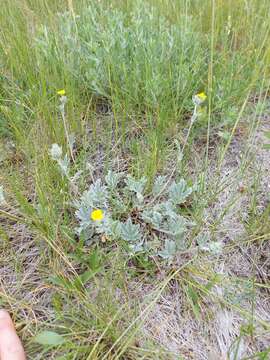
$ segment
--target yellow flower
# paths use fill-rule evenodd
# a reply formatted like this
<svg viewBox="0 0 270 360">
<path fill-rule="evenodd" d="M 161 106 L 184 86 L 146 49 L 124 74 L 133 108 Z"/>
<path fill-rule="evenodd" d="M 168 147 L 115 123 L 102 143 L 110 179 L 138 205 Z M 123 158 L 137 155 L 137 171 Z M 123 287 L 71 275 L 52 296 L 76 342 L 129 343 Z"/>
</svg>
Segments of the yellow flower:
<svg viewBox="0 0 270 360">
<path fill-rule="evenodd" d="M 199 93 L 198 92 L 197 96 L 202 102 L 206 100 L 207 97 L 205 93 L 203 92 Z"/>
<path fill-rule="evenodd" d="M 66 93 L 65 89 L 60 89 L 62 90 L 58 90 L 57 93 L 59 95 L 64 96 Z"/>
<path fill-rule="evenodd" d="M 195 106 L 199 106 L 202 105 L 207 98 L 207 95 L 203 92 L 201 92 L 199 93 L 195 95 L 194 95 L 192 99 Z"/>
<path fill-rule="evenodd" d="M 93 210 L 90 215 L 91 219 L 94 221 L 101 221 L 104 217 L 103 211 L 100 209 L 95 209 L 97 210 Z"/>
</svg>

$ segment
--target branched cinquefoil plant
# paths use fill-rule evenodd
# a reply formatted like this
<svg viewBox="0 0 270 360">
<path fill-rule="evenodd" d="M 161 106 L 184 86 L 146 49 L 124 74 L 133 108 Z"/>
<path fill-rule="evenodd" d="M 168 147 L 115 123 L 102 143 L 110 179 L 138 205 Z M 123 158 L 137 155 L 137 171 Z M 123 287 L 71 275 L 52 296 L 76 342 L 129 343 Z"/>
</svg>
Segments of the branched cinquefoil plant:
<svg viewBox="0 0 270 360">
<path fill-rule="evenodd" d="M 90 185 L 89 189 L 83 193 L 79 200 L 75 202 L 76 209 L 76 216 L 79 221 L 79 225 L 76 230 L 79 235 L 89 242 L 96 241 L 100 236 L 99 234 L 108 239 L 115 240 L 122 240 L 128 244 L 128 247 L 132 253 L 136 253 L 140 251 L 146 251 L 150 254 L 154 255 L 158 255 L 164 258 L 171 258 L 179 251 L 185 249 L 185 240 L 188 227 L 193 224 L 190 221 L 179 213 L 179 205 L 183 203 L 192 192 L 193 188 L 188 186 L 184 178 L 177 182 L 173 182 L 164 189 L 167 180 L 166 177 L 160 176 L 156 178 L 151 193 L 145 196 L 145 191 L 147 180 L 145 177 L 138 180 L 134 179 L 131 175 L 109 171 L 103 183 L 100 178 L 94 183 Z M 148 201 L 155 196 L 156 202 L 154 205 Z M 150 246 L 155 241 L 155 246 Z"/>
</svg>

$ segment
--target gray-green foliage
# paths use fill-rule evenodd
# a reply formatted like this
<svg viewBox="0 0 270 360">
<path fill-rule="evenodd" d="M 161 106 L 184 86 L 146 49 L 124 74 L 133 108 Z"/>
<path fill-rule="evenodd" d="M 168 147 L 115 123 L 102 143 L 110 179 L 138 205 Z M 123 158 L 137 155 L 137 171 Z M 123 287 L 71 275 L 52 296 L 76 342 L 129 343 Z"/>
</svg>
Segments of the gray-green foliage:
<svg viewBox="0 0 270 360">
<path fill-rule="evenodd" d="M 188 225 L 190 224 L 187 219 L 177 213 L 177 209 L 171 201 L 165 201 L 155 205 L 150 209 L 144 210 L 142 213 L 142 219 L 147 223 L 151 224 L 154 230 L 156 230 L 168 241 L 165 241 L 165 248 L 170 249 L 170 254 L 174 248 L 175 253 L 185 247 L 185 237 Z M 162 252 L 159 254 L 164 257 L 164 253 Z M 174 245 L 171 244 L 174 243 Z"/>
<path fill-rule="evenodd" d="M 131 175 L 127 175 L 127 177 L 125 181 L 126 184 L 128 189 L 129 190 L 137 194 L 141 194 L 142 195 L 144 191 L 145 186 L 147 181 L 148 180 L 144 177 L 138 180 L 134 179 Z"/>
<path fill-rule="evenodd" d="M 81 199 L 83 206 L 89 208 L 89 207 L 94 208 L 106 208 L 108 196 L 109 196 L 107 187 L 101 183 L 101 179 L 98 179 L 95 183 L 91 184 L 88 190 L 84 192 Z"/>
<path fill-rule="evenodd" d="M 127 185 L 127 190 L 136 194 L 137 202 L 138 205 L 142 204 L 144 197 L 143 195 L 146 183 L 147 183 L 147 179 L 144 177 L 138 180 L 134 179 L 131 175 L 127 175 L 127 178 L 125 179 L 126 187 Z"/>
<path fill-rule="evenodd" d="M 120 238 L 122 233 L 122 223 L 121 225 L 120 221 L 111 219 L 110 217 L 105 215 L 105 216 L 104 220 L 101 221 L 96 224 L 96 231 L 100 234 L 104 234 L 108 237 L 110 237 L 114 239 Z M 129 240 L 127 239 L 126 239 L 127 241 Z"/>
<path fill-rule="evenodd" d="M 106 174 L 105 178 L 106 183 L 108 187 L 112 192 L 116 188 L 119 182 L 123 176 L 123 173 L 116 173 L 110 170 L 109 169 L 107 176 Z"/>
<path fill-rule="evenodd" d="M 138 224 L 133 224 L 131 218 L 127 218 L 129 219 L 124 223 L 121 224 L 121 235 L 127 242 L 132 243 L 140 243 L 142 238 L 142 234 L 140 229 L 140 225 Z"/>
<path fill-rule="evenodd" d="M 165 190 L 166 182 L 166 176 L 158 176 L 155 180 L 154 182 L 153 189 L 152 191 L 155 196 L 159 195 Z"/>
<path fill-rule="evenodd" d="M 217 241 L 211 241 L 210 236 L 208 233 L 202 233 L 198 235 L 196 239 L 196 242 L 200 250 L 203 251 L 208 252 L 214 255 L 217 255 L 222 253 L 223 245 L 221 242 Z"/>
<path fill-rule="evenodd" d="M 162 258 L 166 259 L 170 259 L 171 258 L 177 253 L 177 249 L 176 244 L 173 240 L 166 239 L 165 241 L 165 245 L 163 250 L 159 252 L 159 254 Z"/>
<path fill-rule="evenodd" d="M 131 252 L 147 251 L 155 255 L 159 255 L 164 258 L 168 258 L 174 255 L 186 246 L 185 241 L 187 230 L 191 222 L 180 214 L 176 203 L 182 203 L 192 191 L 192 188 L 188 187 L 182 178 L 179 182 L 175 182 L 171 185 L 177 189 L 177 196 L 181 198 L 181 201 L 172 201 L 173 197 L 171 191 L 163 190 L 165 199 L 159 200 L 155 199 L 156 193 L 160 194 L 160 188 L 166 186 L 166 178 L 158 177 L 154 182 L 153 188 L 151 192 L 145 196 L 147 178 L 136 179 L 131 176 L 113 172 L 110 170 L 106 176 L 104 183 L 99 179 L 90 185 L 88 190 L 84 191 L 80 199 L 75 202 L 76 212 L 75 212 L 79 225 L 76 230 L 80 236 L 89 241 L 94 241 L 98 239 L 97 234 L 103 234 L 107 237 L 115 241 L 122 240 L 126 242 Z M 92 212 L 97 209 L 102 210 L 103 215 L 103 219 L 95 222 L 91 217 Z M 150 246 L 153 236 L 159 241 L 159 251 L 154 251 Z M 151 203 L 151 198 L 154 203 Z"/>
<path fill-rule="evenodd" d="M 134 0 L 132 10 L 128 12 L 102 5 L 103 2 L 89 2 L 77 16 L 69 12 L 57 13 L 54 32 L 46 25 L 42 25 L 37 32 L 34 44 L 38 69 L 52 68 L 75 81 L 77 89 L 83 89 L 100 97 L 108 99 L 115 104 L 123 104 L 126 110 L 133 113 L 137 108 L 152 110 L 157 108 L 175 112 L 190 111 L 191 98 L 201 87 L 206 88 L 211 42 L 209 33 L 202 31 L 201 18 L 191 14 L 177 17 L 177 23 L 172 22 L 158 11 L 158 7 L 149 5 L 146 1 Z M 228 46 L 232 40 L 222 27 L 220 33 L 224 43 L 223 51 L 216 51 L 213 61 L 215 72 L 212 93 L 216 110 L 220 113 L 229 115 L 232 104 L 236 104 L 243 99 L 254 76 L 254 70 L 263 66 L 263 62 L 256 61 L 258 55 L 247 57 L 244 43 L 237 52 L 233 52 L 233 46 Z M 251 46 L 260 46 L 258 41 L 254 42 L 253 34 L 249 36 Z"/>
<path fill-rule="evenodd" d="M 57 144 L 52 144 L 49 154 L 53 160 L 55 160 L 58 164 L 61 170 L 62 174 L 68 177 L 69 177 L 69 163 L 70 163 L 67 153 L 63 158 L 63 152 L 61 147 Z"/>
<path fill-rule="evenodd" d="M 178 183 L 174 182 L 173 182 L 169 188 L 169 197 L 173 204 L 177 205 L 183 203 L 186 199 L 192 192 L 192 187 L 188 187 L 186 181 L 183 179 L 181 179 Z"/>
<path fill-rule="evenodd" d="M 185 26 L 184 20 L 176 26 L 171 24 L 152 7 L 140 0 L 129 15 L 116 9 L 108 9 L 93 2 L 74 20 L 72 14 L 65 12 L 58 15 L 58 30 L 51 33 L 45 24 L 40 28 L 35 44 L 40 60 L 48 66 L 52 61 L 57 63 L 81 85 L 83 85 L 96 95 L 108 98 L 116 96 L 127 105 L 138 104 L 154 107 L 165 100 L 164 105 L 168 110 L 172 99 L 172 93 L 176 97 L 174 103 L 181 103 L 191 89 L 196 89 L 200 81 L 200 73 L 208 68 L 205 59 L 207 52 L 200 44 L 200 39 L 204 36 L 198 31 L 192 30 L 193 18 L 189 19 L 189 27 Z M 120 88 L 119 94 L 113 94 L 113 88 Z M 190 61 L 196 58 L 196 64 Z"/>
</svg>

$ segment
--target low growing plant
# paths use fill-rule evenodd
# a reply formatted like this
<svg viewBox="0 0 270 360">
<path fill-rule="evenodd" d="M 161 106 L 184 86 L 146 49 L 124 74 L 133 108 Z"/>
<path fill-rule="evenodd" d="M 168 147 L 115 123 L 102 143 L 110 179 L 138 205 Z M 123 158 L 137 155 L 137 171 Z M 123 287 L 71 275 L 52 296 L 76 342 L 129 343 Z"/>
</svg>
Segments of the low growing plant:
<svg viewBox="0 0 270 360">
<path fill-rule="evenodd" d="M 99 179 L 89 187 L 75 203 L 76 209 L 76 216 L 79 222 L 76 232 L 86 241 L 91 242 L 97 241 L 101 235 L 107 239 L 116 241 L 121 240 L 127 243 L 129 249 L 132 253 L 136 253 L 140 251 L 146 251 L 153 255 L 158 255 L 164 258 L 170 258 L 175 255 L 178 251 L 185 248 L 188 227 L 192 225 L 191 221 L 180 214 L 180 206 L 193 191 L 193 187 L 188 186 L 185 180 L 181 179 L 177 182 L 173 182 L 162 191 L 167 177 L 157 177 L 150 193 L 146 195 L 146 188 L 147 178 L 143 177 L 137 180 L 130 175 L 109 171 L 105 178 L 104 182 Z M 157 199 L 154 205 L 151 204 L 150 200 L 155 194 L 159 194 Z M 158 241 L 158 246 L 152 247 L 151 244 L 153 240 Z"/>
<path fill-rule="evenodd" d="M 186 248 L 186 239 L 188 228 L 194 224 L 189 219 L 182 215 L 180 205 L 184 203 L 194 190 L 193 186 L 188 186 L 187 182 L 182 178 L 178 181 L 173 181 L 168 184 L 168 179 L 164 176 L 157 176 L 150 192 L 146 193 L 147 177 L 135 179 L 132 175 L 109 170 L 103 180 L 100 178 L 93 182 L 73 204 L 75 208 L 75 215 L 78 221 L 75 231 L 84 242 L 91 244 L 100 240 L 122 241 L 127 244 L 130 253 L 146 252 L 150 255 L 158 255 L 163 258 L 172 258 L 177 252 Z M 58 164 L 62 174 L 70 180 L 68 173 L 68 156 L 63 157 L 62 149 L 58 144 L 53 144 L 49 153 Z"/>
</svg>

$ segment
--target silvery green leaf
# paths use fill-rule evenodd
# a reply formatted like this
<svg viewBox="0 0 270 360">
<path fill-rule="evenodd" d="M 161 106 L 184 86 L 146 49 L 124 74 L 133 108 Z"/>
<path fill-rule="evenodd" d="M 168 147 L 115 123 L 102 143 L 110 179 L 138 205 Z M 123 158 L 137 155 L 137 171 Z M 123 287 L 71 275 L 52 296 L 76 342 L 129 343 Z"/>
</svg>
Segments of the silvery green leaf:
<svg viewBox="0 0 270 360">
<path fill-rule="evenodd" d="M 204 250 L 204 251 L 208 250 L 208 246 L 207 244 L 209 243 L 210 239 L 210 237 L 208 233 L 203 233 L 199 234 L 196 238 L 196 242 L 199 247 L 200 250 Z"/>
<path fill-rule="evenodd" d="M 0 186 L 0 205 L 6 204 L 4 203 L 6 202 L 5 199 L 4 192 L 3 187 L 4 186 Z"/>
<path fill-rule="evenodd" d="M 152 252 L 157 253 L 160 248 L 162 242 L 161 241 L 160 237 L 158 236 L 154 233 L 152 233 L 151 236 L 151 238 L 147 240 L 144 244 L 144 250 L 148 252 Z"/>
<path fill-rule="evenodd" d="M 102 221 L 99 221 L 93 224 L 95 226 L 97 233 L 102 234 L 111 235 L 110 233 L 111 223 L 111 219 L 105 217 Z"/>
<path fill-rule="evenodd" d="M 162 214 L 159 213 L 154 211 L 152 214 L 152 221 L 151 221 L 153 226 L 157 228 L 157 229 L 161 227 L 162 225 L 163 218 Z"/>
<path fill-rule="evenodd" d="M 166 176 L 158 176 L 155 180 L 153 187 L 152 193 L 156 196 L 160 194 L 166 189 L 164 189 L 166 182 Z"/>
<path fill-rule="evenodd" d="M 157 211 L 164 215 L 165 216 L 173 218 L 177 216 L 175 206 L 171 201 L 164 201 L 154 206 L 155 211 Z"/>
<path fill-rule="evenodd" d="M 142 178 L 138 180 L 134 179 L 131 175 L 127 175 L 127 177 L 125 181 L 126 184 L 128 189 L 132 192 L 139 193 L 139 194 L 143 194 L 145 186 L 147 182 L 147 178 L 146 177 L 142 177 Z"/>
<path fill-rule="evenodd" d="M 143 203 L 144 197 L 141 193 L 136 193 L 136 197 L 138 202 L 138 205 L 141 205 Z"/>
<path fill-rule="evenodd" d="M 114 190 L 117 186 L 120 180 L 123 175 L 123 173 L 116 173 L 110 170 L 109 169 L 107 176 L 106 174 L 105 179 L 106 183 L 110 190 Z"/>
<path fill-rule="evenodd" d="M 50 148 L 49 153 L 52 159 L 55 160 L 59 160 L 62 156 L 62 146 L 61 148 L 58 144 L 54 143 L 53 145 L 52 143 L 51 150 Z"/>
<path fill-rule="evenodd" d="M 76 216 L 79 220 L 79 226 L 75 229 L 77 233 L 77 234 L 82 235 L 80 234 L 84 233 L 84 238 L 86 238 L 86 234 L 90 234 L 90 232 L 93 237 L 94 229 L 92 222 L 90 218 L 90 209 L 87 209 L 82 207 L 76 211 L 75 214 Z"/>
<path fill-rule="evenodd" d="M 76 134 L 72 133 L 68 135 L 68 139 L 69 147 L 73 150 L 74 150 L 76 138 L 75 139 L 75 135 Z"/>
<path fill-rule="evenodd" d="M 58 159 L 57 161 L 60 167 L 61 171 L 64 174 L 62 175 L 68 176 L 69 168 L 69 159 L 67 155 L 65 155 L 64 159 Z"/>
<path fill-rule="evenodd" d="M 208 246 L 209 250 L 210 253 L 214 255 L 218 255 L 222 253 L 223 248 L 223 244 L 220 242 L 210 242 Z"/>
<path fill-rule="evenodd" d="M 95 205 L 97 205 L 106 203 L 107 197 L 108 199 L 108 194 L 106 186 L 102 185 L 101 181 L 99 178 L 95 183 L 90 185 L 90 187 L 89 191 L 92 192 L 93 203 L 94 201 Z"/>
<path fill-rule="evenodd" d="M 81 204 L 86 207 L 91 208 L 102 208 L 106 207 L 106 203 L 108 198 L 108 192 L 106 186 L 102 185 L 101 181 L 99 178 L 95 183 L 91 184 L 89 190 L 84 192 L 81 198 Z"/>
<path fill-rule="evenodd" d="M 83 206 L 79 208 L 75 213 L 76 216 L 80 221 L 81 222 L 90 224 L 91 223 L 90 218 L 91 209 L 86 207 L 83 207 Z"/>
<path fill-rule="evenodd" d="M 141 215 L 142 218 L 145 222 L 149 223 L 158 229 L 159 228 L 161 227 L 163 218 L 162 214 L 157 211 L 156 212 L 153 208 L 152 210 L 144 210 Z"/>
<path fill-rule="evenodd" d="M 183 179 L 181 179 L 178 183 L 174 182 L 171 185 L 169 189 L 169 197 L 172 202 L 176 205 L 183 203 L 186 199 L 192 192 L 192 187 L 188 187 L 186 181 Z"/>
<path fill-rule="evenodd" d="M 176 209 L 174 204 L 172 202 L 168 201 L 167 201 L 163 203 L 164 212 L 168 218 L 174 219 L 178 217 L 178 214 L 176 213 Z"/>
<path fill-rule="evenodd" d="M 87 245 L 91 245 L 94 241 L 94 238 L 95 230 L 92 226 L 88 226 L 84 228 L 80 226 L 81 227 L 76 228 L 76 231 L 80 238 L 81 240 L 82 238 L 83 242 L 87 243 Z"/>
<path fill-rule="evenodd" d="M 132 244 L 134 243 L 129 244 L 129 248 L 132 254 L 135 254 L 144 250 L 143 246 L 143 242 L 141 242 L 137 244 L 137 243 Z"/>
<path fill-rule="evenodd" d="M 112 207 L 115 212 L 124 213 L 127 211 L 127 206 L 124 201 L 119 198 L 115 198 L 111 199 L 111 205 Z"/>
<path fill-rule="evenodd" d="M 168 231 L 174 236 L 179 238 L 179 236 L 182 236 L 186 230 L 186 219 L 183 217 L 179 215 L 177 215 L 177 216 L 168 220 Z"/>
<path fill-rule="evenodd" d="M 181 146 L 178 140 L 176 139 L 174 142 L 176 146 L 177 150 L 177 161 L 180 162 L 182 161 L 183 157 L 183 153 L 181 147 Z"/>
<path fill-rule="evenodd" d="M 96 227 L 97 232 L 101 234 L 103 233 L 104 234 L 109 237 L 111 237 L 114 239 L 118 239 L 121 235 L 121 226 L 119 221 L 117 219 L 116 221 L 112 219 L 108 216 L 106 216 L 103 221 L 98 223 Z"/>
<path fill-rule="evenodd" d="M 200 250 L 208 252 L 214 255 L 218 255 L 218 254 L 222 253 L 223 245 L 221 242 L 215 241 L 210 241 L 210 237 L 208 233 L 204 233 L 206 234 L 201 234 L 196 237 L 196 241 Z"/>
<path fill-rule="evenodd" d="M 158 255 L 165 259 L 167 259 L 171 258 L 176 254 L 177 250 L 175 242 L 171 240 L 167 239 L 165 241 L 165 246 L 163 250 L 162 251 L 158 253 Z"/>
<path fill-rule="evenodd" d="M 88 190 L 86 191 L 84 191 L 81 197 L 80 202 L 77 202 L 76 200 L 76 205 L 78 208 L 78 205 L 87 208 L 94 208 L 94 203 L 92 191 Z"/>
<path fill-rule="evenodd" d="M 133 224 L 131 219 L 129 217 L 128 220 L 124 223 L 121 224 L 121 235 L 122 239 L 128 242 L 133 242 L 131 243 L 139 242 L 141 241 L 141 237 L 142 237 L 140 230 L 140 225 L 138 224 Z"/>
<path fill-rule="evenodd" d="M 121 236 L 121 225 L 120 221 L 116 220 L 115 220 L 111 222 L 110 233 L 111 231 L 111 236 L 115 239 L 119 239 Z"/>
</svg>

